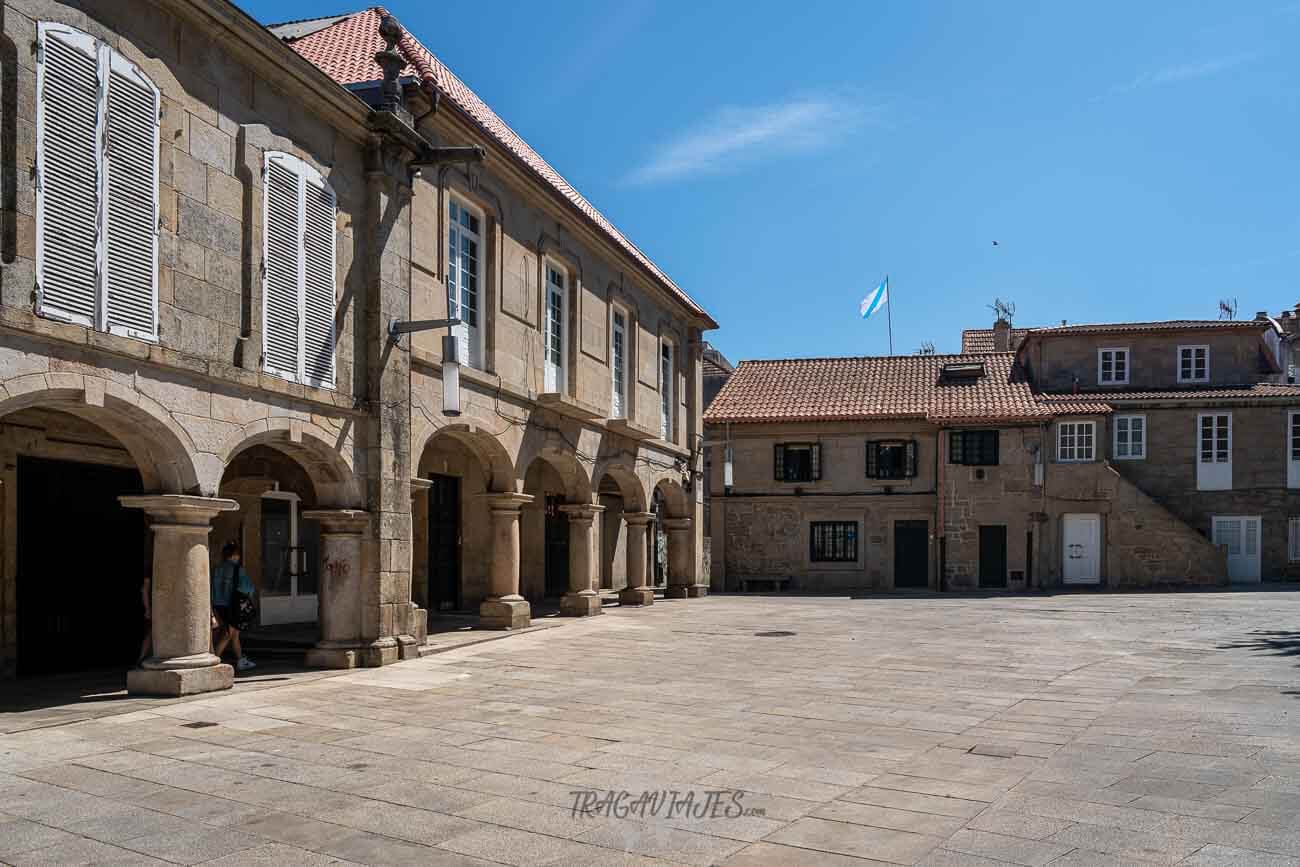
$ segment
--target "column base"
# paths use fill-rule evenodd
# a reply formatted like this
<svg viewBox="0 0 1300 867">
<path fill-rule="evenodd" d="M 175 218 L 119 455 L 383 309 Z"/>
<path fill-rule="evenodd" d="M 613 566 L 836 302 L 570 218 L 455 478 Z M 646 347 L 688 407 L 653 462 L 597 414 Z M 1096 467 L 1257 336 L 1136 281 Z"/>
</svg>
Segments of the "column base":
<svg viewBox="0 0 1300 867">
<path fill-rule="evenodd" d="M 307 651 L 303 663 L 309 668 L 335 669 L 351 669 L 359 667 L 362 663 L 358 647 L 315 647 Z"/>
<path fill-rule="evenodd" d="M 694 584 L 688 586 L 688 598 L 698 598 L 707 596 L 709 592 L 709 586 L 705 584 Z"/>
<path fill-rule="evenodd" d="M 380 667 L 397 662 L 402 659 L 399 641 L 396 637 L 382 637 L 360 647 L 360 658 L 361 664 L 367 667 Z"/>
<path fill-rule="evenodd" d="M 561 615 L 579 617 L 597 615 L 602 614 L 602 602 L 601 597 L 593 592 L 588 591 L 584 592 L 565 594 L 561 599 Z"/>
<path fill-rule="evenodd" d="M 479 611 L 479 627 L 489 629 L 520 629 L 530 626 L 530 605 L 526 600 L 518 596 L 488 599 L 481 603 Z"/>
<path fill-rule="evenodd" d="M 665 588 L 665 597 L 672 599 L 683 599 L 690 597 L 690 585 L 670 585 Z"/>
<path fill-rule="evenodd" d="M 420 644 L 414 636 L 402 634 L 397 637 L 399 660 L 419 659 L 419 648 Z"/>
<path fill-rule="evenodd" d="M 646 587 L 629 587 L 620 591 L 618 596 L 620 604 L 624 606 L 648 606 L 654 604 L 654 592 L 652 588 Z"/>
<path fill-rule="evenodd" d="M 130 670 L 127 675 L 127 690 L 129 694 L 173 697 L 231 689 L 235 675 L 232 666 L 225 663 L 204 667 L 167 669 L 141 668 Z"/>
</svg>

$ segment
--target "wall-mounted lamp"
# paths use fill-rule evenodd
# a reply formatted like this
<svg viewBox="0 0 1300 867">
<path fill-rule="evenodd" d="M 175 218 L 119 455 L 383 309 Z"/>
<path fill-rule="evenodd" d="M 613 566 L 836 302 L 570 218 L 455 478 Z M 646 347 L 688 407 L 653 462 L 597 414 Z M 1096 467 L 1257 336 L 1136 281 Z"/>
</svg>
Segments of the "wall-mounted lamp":
<svg viewBox="0 0 1300 867">
<path fill-rule="evenodd" d="M 723 475 L 724 489 L 729 491 L 733 485 L 734 477 L 734 464 L 732 447 L 728 444 L 724 450 L 724 460 Z"/>
<path fill-rule="evenodd" d="M 461 415 L 459 378 L 461 359 L 459 341 L 455 334 L 447 334 L 442 337 L 442 350 L 443 414 L 452 418 Z M 403 334 L 445 327 L 452 328 L 461 324 L 461 320 L 456 318 L 443 319 L 408 321 L 391 320 L 388 331 L 390 342 L 399 343 Z"/>
</svg>

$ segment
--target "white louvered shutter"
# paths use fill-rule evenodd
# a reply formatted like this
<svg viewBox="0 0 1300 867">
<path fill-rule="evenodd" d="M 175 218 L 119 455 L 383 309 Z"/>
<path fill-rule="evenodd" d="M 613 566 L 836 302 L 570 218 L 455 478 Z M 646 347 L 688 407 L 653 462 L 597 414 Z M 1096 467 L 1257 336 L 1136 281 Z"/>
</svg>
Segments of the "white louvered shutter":
<svg viewBox="0 0 1300 867">
<path fill-rule="evenodd" d="M 273 374 L 296 381 L 298 377 L 300 337 L 301 220 L 298 172 L 284 155 L 267 155 L 265 167 L 265 203 L 263 260 L 264 282 L 263 350 L 265 369 Z"/>
<path fill-rule="evenodd" d="M 115 52 L 111 56 L 107 100 L 104 175 L 106 227 L 104 253 L 106 326 L 111 331 L 153 340 L 157 335 L 158 150 L 159 106 L 158 90 L 128 61 Z"/>
<path fill-rule="evenodd" d="M 334 193 L 314 171 L 304 172 L 303 293 L 303 374 L 306 383 L 319 387 L 333 388 L 334 384 L 335 308 L 335 251 L 336 205 Z"/>
<path fill-rule="evenodd" d="M 39 36 L 37 136 L 38 140 L 37 253 L 38 314 L 94 326 L 98 318 L 98 230 L 100 218 L 99 172 L 102 111 L 98 46 L 93 38 L 60 25 L 41 23 Z"/>
</svg>

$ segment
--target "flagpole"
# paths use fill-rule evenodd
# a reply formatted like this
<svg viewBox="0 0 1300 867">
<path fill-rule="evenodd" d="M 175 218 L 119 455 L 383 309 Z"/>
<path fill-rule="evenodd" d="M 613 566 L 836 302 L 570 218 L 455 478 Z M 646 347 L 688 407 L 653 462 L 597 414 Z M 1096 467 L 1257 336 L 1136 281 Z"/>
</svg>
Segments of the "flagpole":
<svg viewBox="0 0 1300 867">
<path fill-rule="evenodd" d="M 893 351 L 892 334 L 892 303 L 890 303 L 891 299 L 886 299 L 889 342 L 889 353 L 891 356 L 895 353 Z M 888 276 L 886 276 L 886 281 L 888 281 Z"/>
</svg>

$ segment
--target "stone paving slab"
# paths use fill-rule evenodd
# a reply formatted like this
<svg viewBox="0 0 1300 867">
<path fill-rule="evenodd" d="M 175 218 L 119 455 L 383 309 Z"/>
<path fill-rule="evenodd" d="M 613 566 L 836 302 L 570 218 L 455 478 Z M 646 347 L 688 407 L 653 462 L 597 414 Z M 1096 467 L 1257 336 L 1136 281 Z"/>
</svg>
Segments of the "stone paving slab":
<svg viewBox="0 0 1300 867">
<path fill-rule="evenodd" d="M 1300 865 L 1300 594 L 1230 593 L 962 597 L 710 597 L 621 610 L 482 643 L 476 636 L 442 652 L 383 669 L 283 677 L 182 701 L 134 699 L 86 713 L 84 696 L 0 718 L 0 863 L 423 864 L 524 864 L 933 865 Z M 638 810 L 574 812 L 575 793 L 583 792 L 642 804 Z M 743 808 L 739 815 L 701 808 L 709 793 Z"/>
</svg>

